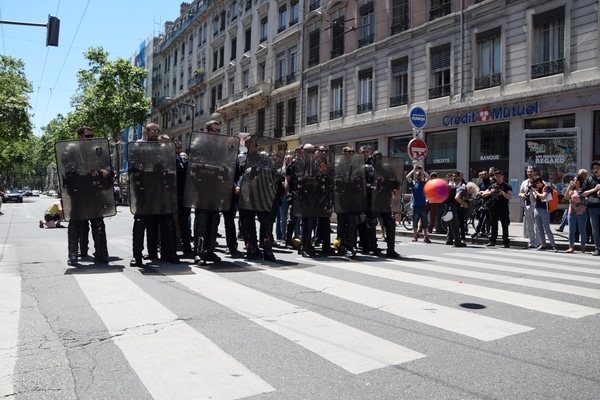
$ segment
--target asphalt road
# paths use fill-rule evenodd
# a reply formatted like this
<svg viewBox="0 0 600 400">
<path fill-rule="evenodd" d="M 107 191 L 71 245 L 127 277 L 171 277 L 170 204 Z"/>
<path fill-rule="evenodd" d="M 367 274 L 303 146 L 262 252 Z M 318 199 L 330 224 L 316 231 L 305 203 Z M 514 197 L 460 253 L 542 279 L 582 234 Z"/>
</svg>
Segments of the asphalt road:
<svg viewBox="0 0 600 400">
<path fill-rule="evenodd" d="M 516 399 L 597 399 L 600 392 L 600 259 L 584 254 L 539 252 L 517 248 L 487 248 L 480 243 L 461 249 L 444 245 L 440 239 L 429 245 L 398 236 L 399 261 L 362 255 L 352 262 L 338 257 L 303 259 L 291 250 L 277 249 L 278 262 L 252 262 L 224 257 L 222 263 L 201 267 L 187 262 L 177 265 L 159 263 L 148 269 L 130 268 L 132 216 L 127 208 L 120 207 L 116 216 L 106 219 L 110 265 L 95 265 L 87 258 L 78 269 L 67 266 L 66 229 L 39 229 L 38 222 L 53 198 L 27 198 L 23 204 L 3 204 L 0 225 L 0 398 L 29 399 Z"/>
</svg>

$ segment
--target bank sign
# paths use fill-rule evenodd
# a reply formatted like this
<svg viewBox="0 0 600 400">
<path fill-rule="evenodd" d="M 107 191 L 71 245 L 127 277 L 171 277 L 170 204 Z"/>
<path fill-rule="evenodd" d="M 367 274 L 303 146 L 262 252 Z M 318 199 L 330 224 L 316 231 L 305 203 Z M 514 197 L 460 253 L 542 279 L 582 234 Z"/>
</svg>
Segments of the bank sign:
<svg viewBox="0 0 600 400">
<path fill-rule="evenodd" d="M 442 118 L 442 125 L 446 127 L 471 124 L 514 118 L 531 116 L 539 113 L 539 103 L 537 100 L 535 103 L 524 105 L 514 105 L 507 107 L 497 107 L 493 108 L 483 107 L 477 111 L 471 111 L 455 115 L 444 115 Z"/>
</svg>

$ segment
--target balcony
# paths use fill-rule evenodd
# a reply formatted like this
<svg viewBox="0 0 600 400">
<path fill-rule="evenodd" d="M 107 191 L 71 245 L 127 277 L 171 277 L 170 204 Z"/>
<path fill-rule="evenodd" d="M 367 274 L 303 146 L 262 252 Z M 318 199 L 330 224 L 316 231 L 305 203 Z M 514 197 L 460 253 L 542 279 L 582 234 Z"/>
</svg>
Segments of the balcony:
<svg viewBox="0 0 600 400">
<path fill-rule="evenodd" d="M 410 23 L 408 18 L 407 18 L 402 21 L 392 25 L 391 28 L 391 35 L 394 35 L 405 31 L 409 29 L 410 27 Z"/>
<path fill-rule="evenodd" d="M 343 110 L 341 109 L 338 110 L 330 111 L 330 120 L 342 118 L 343 116 Z"/>
<path fill-rule="evenodd" d="M 295 133 L 295 125 L 287 125 L 285 129 L 286 136 L 294 135 Z"/>
<path fill-rule="evenodd" d="M 434 20 L 438 18 L 440 18 L 447 15 L 451 13 L 451 2 L 447 2 L 447 3 L 442 4 L 432 7 L 430 11 L 430 16 L 429 21 Z"/>
<path fill-rule="evenodd" d="M 534 79 L 547 76 L 558 74 L 564 72 L 565 68 L 564 64 L 565 62 L 564 58 L 546 62 L 538 64 L 532 65 L 531 70 L 531 78 Z"/>
<path fill-rule="evenodd" d="M 372 34 L 358 40 L 358 47 L 362 47 L 373 43 L 374 41 L 374 34 Z"/>
<path fill-rule="evenodd" d="M 277 127 L 275 128 L 274 129 L 274 138 L 280 138 L 282 137 L 283 129 L 282 127 Z"/>
<path fill-rule="evenodd" d="M 306 118 L 306 125 L 309 125 L 318 123 L 318 115 L 311 115 Z"/>
<path fill-rule="evenodd" d="M 394 107 L 402 105 L 408 104 L 408 94 L 401 94 L 403 95 L 393 96 L 395 97 L 390 97 L 390 107 Z"/>
<path fill-rule="evenodd" d="M 441 86 L 435 87 L 429 89 L 429 99 L 433 99 L 448 96 L 450 95 L 450 84 L 446 84 Z"/>
<path fill-rule="evenodd" d="M 340 48 L 336 48 L 331 51 L 331 57 L 332 59 L 340 56 L 344 54 L 344 48 L 342 47 Z"/>
<path fill-rule="evenodd" d="M 502 74 L 500 73 L 490 75 L 481 77 L 475 79 L 475 90 L 478 90 L 493 87 L 502 85 L 501 84 Z"/>
<path fill-rule="evenodd" d="M 372 102 L 367 102 L 369 103 L 365 103 L 357 105 L 357 114 L 360 114 L 372 111 Z"/>
</svg>

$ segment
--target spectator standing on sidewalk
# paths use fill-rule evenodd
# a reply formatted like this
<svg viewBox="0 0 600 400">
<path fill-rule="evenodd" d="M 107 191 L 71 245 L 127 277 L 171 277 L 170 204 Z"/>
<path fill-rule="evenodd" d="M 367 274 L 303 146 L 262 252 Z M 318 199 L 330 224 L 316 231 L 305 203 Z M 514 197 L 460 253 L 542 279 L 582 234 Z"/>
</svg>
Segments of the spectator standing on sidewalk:
<svg viewBox="0 0 600 400">
<path fill-rule="evenodd" d="M 550 228 L 550 213 L 548 209 L 548 203 L 552 198 L 552 188 L 549 184 L 547 185 L 539 175 L 534 178 L 534 189 L 532 189 L 533 196 L 535 200 L 535 207 L 534 214 L 537 230 L 538 239 L 537 240 L 540 244 L 536 250 L 546 250 L 546 234 L 554 253 L 557 252 L 553 234 Z"/>
<path fill-rule="evenodd" d="M 587 240 L 587 214 L 586 201 L 582 194 L 582 186 L 585 179 L 581 176 L 577 175 L 569 185 L 565 194 L 565 198 L 569 199 L 568 215 L 569 233 L 569 249 L 565 252 L 570 253 L 574 252 L 575 231 L 576 233 L 577 229 L 580 233 L 581 244 L 580 251 L 584 253 Z"/>
<path fill-rule="evenodd" d="M 527 231 L 529 241 L 528 248 L 537 248 L 541 243 L 537 242 L 534 213 L 535 207 L 535 200 L 533 197 L 534 179 L 537 175 L 537 170 L 536 166 L 528 165 L 526 171 L 527 178 L 520 185 L 519 197 L 524 203 L 524 215 L 523 219 L 525 227 Z"/>
<path fill-rule="evenodd" d="M 509 225 L 510 221 L 509 214 L 509 201 L 512 196 L 512 190 L 511 186 L 504 182 L 504 172 L 501 170 L 495 170 L 495 182 L 486 190 L 480 195 L 484 198 L 489 198 L 490 204 L 490 219 L 491 233 L 489 242 L 486 246 L 491 247 L 495 246 L 498 234 L 498 221 L 502 226 L 502 240 L 505 248 L 510 247 L 509 234 Z"/>
<path fill-rule="evenodd" d="M 585 180 L 582 188 L 584 198 L 586 196 L 588 213 L 592 229 L 592 233 L 594 241 L 595 251 L 591 254 L 594 256 L 600 256 L 600 199 L 599 195 L 600 191 L 600 160 L 594 160 L 591 164 L 591 173 Z"/>
<path fill-rule="evenodd" d="M 428 225 L 428 219 L 426 205 L 426 198 L 424 192 L 424 188 L 426 181 L 430 179 L 430 175 L 425 172 L 421 166 L 415 166 L 412 171 L 409 172 L 406 177 L 408 184 L 412 185 L 412 192 L 411 203 L 413 210 L 413 237 L 412 241 L 415 242 L 418 240 L 418 233 L 419 225 L 426 228 Z M 428 237 L 428 229 L 423 229 L 423 240 L 427 243 L 432 243 Z"/>
</svg>

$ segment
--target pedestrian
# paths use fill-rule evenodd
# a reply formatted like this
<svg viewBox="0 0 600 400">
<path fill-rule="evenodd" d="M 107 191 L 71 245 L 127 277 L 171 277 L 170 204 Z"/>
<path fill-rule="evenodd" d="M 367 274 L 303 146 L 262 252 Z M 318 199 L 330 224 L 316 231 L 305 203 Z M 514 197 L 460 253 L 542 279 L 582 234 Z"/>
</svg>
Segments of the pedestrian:
<svg viewBox="0 0 600 400">
<path fill-rule="evenodd" d="M 553 252 L 557 252 L 553 234 L 550 228 L 550 213 L 548 209 L 548 203 L 552 198 L 552 189 L 551 185 L 545 183 L 540 176 L 536 176 L 533 181 L 534 183 L 534 188 L 532 189 L 533 197 L 535 200 L 535 206 L 534 215 L 537 231 L 537 240 L 540 244 L 536 250 L 546 250 L 546 236 L 547 236 Z"/>
<path fill-rule="evenodd" d="M 53 202 L 50 206 L 46 211 L 44 215 L 44 220 L 39 220 L 39 228 L 62 228 L 61 222 L 64 220 L 64 214 L 61 200 L 56 200 L 58 201 Z"/>
<path fill-rule="evenodd" d="M 478 188 L 474 182 L 470 182 L 465 185 L 454 186 L 449 182 L 450 191 L 449 198 L 445 201 L 446 209 L 446 214 L 442 217 L 448 224 L 446 245 L 453 245 L 456 247 L 465 247 L 467 246 L 461 236 L 459 226 L 462 222 L 459 216 L 459 209 L 468 209 L 469 205 L 468 201 L 469 196 L 477 194 Z"/>
<path fill-rule="evenodd" d="M 535 186 L 533 183 L 533 179 L 538 175 L 536 166 L 528 165 L 526 171 L 527 178 L 521 183 L 518 197 L 523 201 L 524 210 L 523 219 L 529 242 L 528 247 L 531 248 L 536 248 L 540 245 L 537 241 L 534 212 L 535 208 L 535 200 L 533 197 L 533 191 L 535 190 Z"/>
<path fill-rule="evenodd" d="M 422 166 L 415 166 L 406 176 L 406 179 L 409 185 L 412 185 L 412 190 L 411 203 L 413 211 L 413 237 L 412 241 L 414 242 L 418 241 L 418 227 L 420 223 L 424 227 L 428 227 L 428 218 L 426 206 L 427 205 L 426 198 L 424 191 L 425 182 L 431 178 L 428 173 L 423 170 Z M 423 241 L 426 243 L 432 243 L 428 237 L 428 229 L 422 229 L 423 233 Z"/>
<path fill-rule="evenodd" d="M 509 234 L 509 226 L 510 222 L 509 211 L 509 201 L 512 196 L 512 187 L 504 181 L 504 172 L 501 170 L 494 170 L 495 176 L 495 182 L 486 190 L 480 195 L 484 198 L 489 198 L 490 222 L 491 232 L 489 241 L 486 246 L 491 247 L 495 246 L 498 234 L 498 222 L 502 227 L 502 236 L 503 246 L 506 248 L 510 247 Z"/>
<path fill-rule="evenodd" d="M 568 215 L 569 237 L 569 249 L 565 252 L 570 253 L 574 252 L 575 232 L 579 230 L 581 242 L 580 251 L 584 253 L 587 240 L 587 213 L 586 200 L 582 194 L 582 188 L 584 180 L 583 176 L 577 175 L 569 185 L 565 194 L 565 198 L 569 199 Z"/>
<path fill-rule="evenodd" d="M 583 195 L 586 199 L 588 213 L 591 226 L 594 244 L 595 248 L 592 254 L 594 256 L 600 256 L 600 195 L 599 197 L 600 189 L 600 160 L 594 160 L 591 164 L 591 169 L 592 171 L 585 180 L 582 189 Z"/>
</svg>

